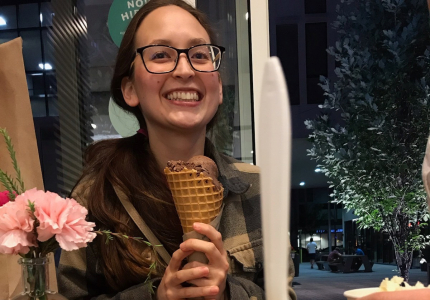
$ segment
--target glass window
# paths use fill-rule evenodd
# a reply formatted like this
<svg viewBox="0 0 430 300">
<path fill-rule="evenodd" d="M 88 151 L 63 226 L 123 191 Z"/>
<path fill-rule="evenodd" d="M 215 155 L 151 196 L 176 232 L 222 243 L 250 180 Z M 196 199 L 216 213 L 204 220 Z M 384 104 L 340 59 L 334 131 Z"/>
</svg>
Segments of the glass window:
<svg viewBox="0 0 430 300">
<path fill-rule="evenodd" d="M 33 83 L 32 74 L 26 74 L 27 85 L 29 93 L 29 96 L 33 96 Z"/>
<path fill-rule="evenodd" d="M 58 111 L 58 107 L 57 98 L 55 97 L 48 97 L 48 102 L 49 116 L 57 116 L 59 115 Z"/>
<path fill-rule="evenodd" d="M 89 114 L 89 120 L 86 120 L 89 127 L 88 132 L 91 136 L 91 139 L 95 141 L 105 139 L 116 138 L 120 137 L 112 124 L 109 114 L 110 88 L 110 83 L 113 73 L 113 67 L 118 49 L 112 40 L 107 26 L 107 22 L 111 1 L 106 1 L 103 3 L 99 2 L 89 3 L 83 8 L 85 12 L 86 20 L 88 25 L 87 30 L 88 64 L 88 71 L 89 87 L 90 93 L 88 99 L 85 99 L 85 105 Z"/>
<path fill-rule="evenodd" d="M 90 70 L 93 70 L 93 67 L 112 67 L 115 61 L 118 48 L 113 42 L 106 24 L 110 6 L 109 1 L 104 1 L 107 2 L 103 4 L 99 3 L 89 4 L 85 6 L 85 14 L 88 26 L 87 28 L 88 32 L 87 36 L 88 40 Z M 103 69 L 98 68 L 96 69 L 103 73 L 107 70 Z M 101 79 L 103 80 L 108 79 L 108 83 L 110 81 L 109 77 Z"/>
<path fill-rule="evenodd" d="M 46 93 L 47 91 L 48 96 L 52 96 L 57 94 L 57 82 L 55 74 L 55 72 L 47 72 L 45 75 L 46 84 L 45 89 Z"/>
<path fill-rule="evenodd" d="M 322 88 L 318 85 L 320 82 L 319 77 L 307 77 L 306 79 L 307 99 L 307 103 L 310 104 L 322 104 L 324 101 L 324 97 Z"/>
<path fill-rule="evenodd" d="M 0 31 L 0 44 L 7 42 L 14 39 L 18 37 L 17 31 L 5 32 Z"/>
<path fill-rule="evenodd" d="M 53 45 L 50 33 L 47 29 L 43 29 L 42 32 L 43 47 L 44 59 L 44 63 L 46 64 L 46 68 L 44 69 L 48 70 L 55 69 L 55 62 Z"/>
<path fill-rule="evenodd" d="M 39 27 L 39 18 L 40 20 L 38 3 L 33 3 L 29 4 L 25 4 L 19 5 L 18 14 L 19 14 L 18 27 L 21 28 L 26 28 Z"/>
<path fill-rule="evenodd" d="M 288 89 L 290 98 L 290 105 L 300 105 L 299 75 L 298 42 L 298 24 L 281 24 L 276 26 L 277 55 L 281 62 L 288 85 Z"/>
<path fill-rule="evenodd" d="M 45 27 L 46 26 L 52 26 L 52 19 L 53 15 L 51 3 L 49 2 L 42 2 L 41 5 L 40 12 L 40 16 L 41 26 Z"/>
<path fill-rule="evenodd" d="M 320 75 L 327 76 L 327 51 L 326 53 L 327 45 L 327 23 L 323 22 L 319 23 L 309 23 L 305 24 L 306 44 L 306 66 L 307 88 L 307 104 L 316 104 L 323 103 L 324 100 L 323 95 L 323 91 L 318 84 L 320 83 L 319 79 Z"/>
<path fill-rule="evenodd" d="M 42 73 L 37 73 L 39 74 L 31 74 L 34 76 L 31 76 L 32 82 L 32 84 L 33 96 L 45 97 L 45 88 L 44 81 L 45 83 L 44 77 Z"/>
<path fill-rule="evenodd" d="M 42 160 L 41 164 L 45 180 L 50 179 L 45 184 L 51 191 L 68 193 L 80 175 L 82 166 L 82 152 L 88 144 L 95 140 L 119 137 L 109 115 L 110 91 L 110 82 L 118 48 L 110 37 L 107 21 L 112 0 L 94 1 L 72 0 L 60 0 L 56 1 L 14 5 L 4 7 L 0 6 L 0 15 L 5 16 L 7 28 L 0 25 L 0 41 L 6 41 L 18 37 L 18 31 L 23 40 L 23 53 L 33 116 L 40 121 L 35 121 L 36 131 L 55 132 L 56 144 L 66 148 L 55 149 L 59 154 L 61 163 L 54 168 L 49 160 Z M 224 118 L 216 134 L 224 138 L 216 140 L 216 146 L 228 154 L 248 162 L 254 162 L 253 146 L 252 105 L 251 84 L 248 5 L 246 0 L 218 1 L 201 0 L 197 1 L 197 6 L 205 11 L 222 39 L 218 43 L 228 49 L 222 62 L 224 101 L 220 115 Z M 41 156 L 45 158 L 45 150 L 53 145 L 51 136 L 48 143 L 38 136 Z M 54 59 L 61 53 L 61 61 Z M 51 124 L 53 119 L 61 126 Z M 47 116 L 57 116 L 53 118 L 40 119 Z M 12 29 L 2 33 L 3 28 Z M 61 155 L 70 159 L 61 160 Z M 57 21 L 53 24 L 54 13 Z"/>
<path fill-rule="evenodd" d="M 326 13 L 326 0 L 306 0 L 304 1 L 305 5 L 305 14 L 309 14 Z"/>
<path fill-rule="evenodd" d="M 30 101 L 32 110 L 33 117 L 45 117 L 46 115 L 46 105 L 45 98 L 43 97 L 32 96 L 34 97 L 30 97 Z"/>
<path fill-rule="evenodd" d="M 27 30 L 20 33 L 23 40 L 23 49 L 24 63 L 26 71 L 40 71 L 44 69 L 44 66 L 42 60 L 41 46 L 40 31 L 38 30 Z"/>
<path fill-rule="evenodd" d="M 305 25 L 306 43 L 306 72 L 308 76 L 312 76 L 327 75 L 327 51 L 326 53 L 327 45 L 327 23 L 308 23 Z"/>
<path fill-rule="evenodd" d="M 252 105 L 250 63 L 249 20 L 249 10 L 247 1 L 240 0 L 226 1 L 196 0 L 196 7 L 204 12 L 208 17 L 212 26 L 215 28 L 219 39 L 218 43 L 226 48 L 226 50 L 221 67 L 221 74 L 223 81 L 223 103 L 220 107 L 221 111 L 218 130 L 217 134 L 219 138 L 214 141 L 220 151 L 243 161 L 250 163 L 254 161 L 253 140 Z"/>
<path fill-rule="evenodd" d="M 0 31 L 3 30 L 16 29 L 17 27 L 16 10 L 16 6 L 2 6 L 4 7 L 0 7 Z"/>
</svg>

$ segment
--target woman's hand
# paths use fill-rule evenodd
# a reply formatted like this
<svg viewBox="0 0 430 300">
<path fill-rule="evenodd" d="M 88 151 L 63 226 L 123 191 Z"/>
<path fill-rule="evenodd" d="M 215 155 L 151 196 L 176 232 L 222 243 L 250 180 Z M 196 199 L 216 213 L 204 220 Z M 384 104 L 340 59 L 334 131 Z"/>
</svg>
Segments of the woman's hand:
<svg viewBox="0 0 430 300">
<path fill-rule="evenodd" d="M 430 299 L 430 288 L 423 288 L 425 289 L 409 290 L 400 291 L 392 292 L 383 292 L 375 293 L 365 297 L 359 298 L 359 300 L 394 300 L 415 299 L 419 300 L 424 299 Z"/>
<path fill-rule="evenodd" d="M 181 270 L 182 261 L 194 251 L 184 251 L 179 249 L 173 253 L 171 261 L 167 267 L 163 277 L 159 286 L 157 289 L 157 300 L 177 300 L 200 297 L 206 297 L 209 299 L 214 299 L 219 292 L 219 288 L 216 286 L 210 286 L 182 287 L 182 283 L 202 278 L 203 277 L 209 276 L 209 268 L 206 266 Z"/>
<path fill-rule="evenodd" d="M 228 298 L 225 295 L 226 281 L 229 265 L 227 258 L 227 253 L 224 248 L 221 234 L 214 228 L 208 224 L 200 223 L 194 223 L 193 227 L 195 231 L 204 235 L 209 238 L 210 242 L 206 241 L 194 239 L 190 239 L 184 242 L 180 245 L 180 249 L 185 253 L 197 251 L 205 254 L 209 261 L 207 265 L 199 262 L 191 262 L 185 265 L 183 269 L 188 271 L 197 270 L 203 268 L 207 268 L 209 272 L 206 275 L 186 281 L 200 288 L 207 287 L 217 288 L 219 292 L 214 296 L 205 296 L 205 299 L 223 300 Z"/>
</svg>

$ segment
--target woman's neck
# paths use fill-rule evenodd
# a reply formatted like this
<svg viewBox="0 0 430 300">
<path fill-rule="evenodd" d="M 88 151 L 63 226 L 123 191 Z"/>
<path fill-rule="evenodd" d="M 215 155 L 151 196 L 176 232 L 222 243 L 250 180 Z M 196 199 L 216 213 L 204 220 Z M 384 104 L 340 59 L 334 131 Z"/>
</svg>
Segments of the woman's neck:
<svg viewBox="0 0 430 300">
<path fill-rule="evenodd" d="M 177 132 L 148 129 L 148 137 L 151 150 L 161 170 L 163 171 L 169 160 L 180 160 L 187 161 L 192 157 L 198 155 L 204 155 L 205 137 L 205 130 L 201 132 L 198 132 L 182 134 Z"/>
</svg>

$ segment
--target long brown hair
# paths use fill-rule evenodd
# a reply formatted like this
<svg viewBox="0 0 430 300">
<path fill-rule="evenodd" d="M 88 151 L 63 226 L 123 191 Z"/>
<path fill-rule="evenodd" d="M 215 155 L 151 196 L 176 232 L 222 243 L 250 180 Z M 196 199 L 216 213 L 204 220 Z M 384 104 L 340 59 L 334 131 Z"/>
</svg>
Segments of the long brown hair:
<svg viewBox="0 0 430 300">
<path fill-rule="evenodd" d="M 182 240 L 182 230 L 168 185 L 150 149 L 147 137 L 141 134 L 126 138 L 99 142 L 87 148 L 85 159 L 86 164 L 82 178 L 89 181 L 91 185 L 86 194 L 90 216 L 99 228 L 127 234 L 131 236 L 138 236 L 142 235 L 121 204 L 113 189 L 113 185 L 120 187 L 127 195 L 139 213 L 170 254 L 177 250 Z M 157 265 L 154 276 L 164 274 L 165 265 L 152 249 L 144 244 L 132 241 L 115 240 L 107 244 L 99 237 L 96 242 L 100 253 L 103 272 L 112 290 L 117 292 L 144 281 L 147 277 L 152 263 L 156 261 Z M 133 70 L 131 66 L 135 53 L 134 41 L 136 32 L 144 18 L 151 12 L 158 8 L 169 5 L 175 5 L 182 8 L 192 14 L 206 30 L 213 44 L 215 36 L 205 16 L 199 11 L 181 0 L 151 0 L 136 13 L 131 21 L 124 35 L 117 57 L 114 74 L 111 83 L 111 93 L 114 100 L 119 106 L 135 115 L 139 121 L 141 128 L 146 128 L 144 117 L 138 107 L 130 107 L 125 103 L 121 89 L 121 82 L 124 77 L 132 76 Z M 207 127 L 208 131 L 215 121 L 215 116 Z"/>
</svg>

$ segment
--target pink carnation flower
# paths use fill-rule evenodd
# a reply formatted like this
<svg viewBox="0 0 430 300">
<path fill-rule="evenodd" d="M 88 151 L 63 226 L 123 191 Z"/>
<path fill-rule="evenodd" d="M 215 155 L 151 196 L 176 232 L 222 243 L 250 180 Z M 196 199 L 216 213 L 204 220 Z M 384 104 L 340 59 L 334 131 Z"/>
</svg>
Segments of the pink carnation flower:
<svg viewBox="0 0 430 300">
<path fill-rule="evenodd" d="M 57 193 L 45 192 L 40 190 L 32 189 L 17 197 L 22 196 L 35 202 L 35 216 L 38 220 L 40 224 L 37 228 L 38 240 L 42 242 L 46 241 L 54 236 L 62 249 L 69 251 L 84 247 L 96 237 L 96 233 L 92 232 L 95 223 L 85 221 L 88 212 L 87 209 L 77 203 L 74 199 L 62 198 Z"/>
<path fill-rule="evenodd" d="M 14 202 L 9 202 L 0 207 L 0 253 L 7 254 L 27 254 L 30 246 L 35 246 L 36 244 L 35 237 L 33 233 L 33 227 L 34 221 L 31 217 L 31 215 L 28 211 L 28 201 L 24 198 L 16 198 Z"/>
<path fill-rule="evenodd" d="M 2 191 L 4 192 L 0 192 L 0 207 L 7 203 L 10 199 L 9 198 L 9 192 L 7 191 Z"/>
</svg>

